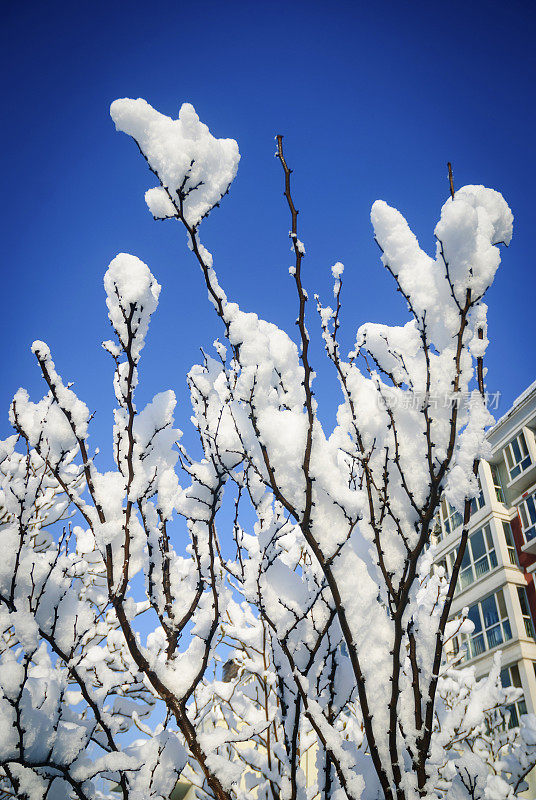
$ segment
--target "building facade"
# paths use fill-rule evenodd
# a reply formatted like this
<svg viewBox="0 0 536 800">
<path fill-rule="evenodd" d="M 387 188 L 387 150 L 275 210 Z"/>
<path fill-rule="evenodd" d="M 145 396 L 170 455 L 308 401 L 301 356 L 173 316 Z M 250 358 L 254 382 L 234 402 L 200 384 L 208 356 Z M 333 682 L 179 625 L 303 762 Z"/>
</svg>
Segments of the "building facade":
<svg viewBox="0 0 536 800">
<path fill-rule="evenodd" d="M 474 665 L 477 677 L 483 677 L 489 672 L 494 653 L 502 650 L 502 683 L 523 689 L 523 697 L 510 707 L 505 723 L 512 727 L 517 726 L 521 713 L 536 713 L 536 595 L 534 579 L 536 562 L 536 381 L 514 403 L 512 407 L 487 434 L 493 452 L 490 461 L 481 463 L 479 471 L 480 496 L 472 502 L 468 544 L 461 567 L 452 608 L 452 618 L 460 616 L 464 607 L 469 607 L 469 617 L 475 625 L 472 635 L 460 634 L 451 642 L 449 657 L 458 656 L 463 663 Z M 462 516 L 443 498 L 434 534 L 436 547 L 435 560 L 450 576 L 462 530 Z"/>
</svg>

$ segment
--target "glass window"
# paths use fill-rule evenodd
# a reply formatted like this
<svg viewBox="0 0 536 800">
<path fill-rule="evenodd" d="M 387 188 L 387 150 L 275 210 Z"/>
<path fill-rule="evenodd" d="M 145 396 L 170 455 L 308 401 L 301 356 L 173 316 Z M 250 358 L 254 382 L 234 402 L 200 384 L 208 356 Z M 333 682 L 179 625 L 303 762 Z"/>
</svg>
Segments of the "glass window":
<svg viewBox="0 0 536 800">
<path fill-rule="evenodd" d="M 498 501 L 505 504 L 505 499 L 500 476 L 499 469 L 498 465 L 490 464 L 490 465 L 495 492 Z"/>
<path fill-rule="evenodd" d="M 519 587 L 518 585 L 517 590 L 525 629 L 526 637 L 534 639 L 535 637 L 533 623 L 525 587 Z"/>
<path fill-rule="evenodd" d="M 504 710 L 504 716 L 505 724 L 509 729 L 514 728 L 519 726 L 519 717 L 527 713 L 526 703 L 523 696 L 516 701 L 508 706 Z M 518 665 L 514 664 L 502 669 L 500 674 L 500 678 L 503 688 L 511 687 L 522 688 L 521 680 Z"/>
<path fill-rule="evenodd" d="M 468 617 L 475 626 L 472 634 L 460 634 L 453 639 L 453 647 L 455 655 L 461 648 L 464 652 L 464 660 L 466 661 L 476 657 L 487 650 L 502 644 L 512 638 L 511 629 L 507 614 L 503 591 L 502 589 L 469 608 Z"/>
<path fill-rule="evenodd" d="M 506 521 L 503 521 L 502 524 L 508 552 L 510 563 L 517 566 L 517 557 L 515 544 L 512 532 L 510 523 Z"/>
<path fill-rule="evenodd" d="M 451 504 L 444 498 L 442 498 L 440 507 L 441 513 L 441 519 L 445 536 L 449 535 L 463 522 L 463 518 L 460 512 L 455 510 Z"/>
<path fill-rule="evenodd" d="M 521 522 L 522 531 L 526 542 L 528 542 L 536 536 L 536 493 L 533 493 L 523 500 L 518 509 Z"/>
<path fill-rule="evenodd" d="M 524 698 L 520 698 L 519 700 L 505 708 L 505 711 L 508 717 L 505 721 L 509 729 L 519 727 L 519 717 L 527 714 L 527 710 L 526 703 Z"/>
<path fill-rule="evenodd" d="M 507 617 L 507 611 L 502 588 L 496 594 L 497 602 L 498 602 L 501 618 Z"/>
<path fill-rule="evenodd" d="M 463 524 L 463 516 L 461 512 L 454 509 L 452 505 L 443 497 L 440 506 L 440 529 L 437 536 L 435 528 L 434 533 L 439 541 L 444 536 L 448 536 L 458 527 Z M 472 515 L 485 506 L 484 499 L 479 476 L 478 481 L 479 494 L 471 500 L 470 514 Z"/>
<path fill-rule="evenodd" d="M 474 579 L 471 559 L 469 542 L 468 541 L 461 564 L 458 579 L 459 590 L 461 590 L 472 583 Z"/>
<path fill-rule="evenodd" d="M 499 619 L 499 615 L 496 600 L 494 595 L 492 595 L 481 602 L 481 607 L 485 626 L 489 627 L 498 623 Z"/>
<path fill-rule="evenodd" d="M 476 531 L 469 538 L 462 562 L 456 588 L 457 592 L 461 591 L 497 566 L 497 558 L 490 527 L 486 526 Z M 450 568 L 449 573 L 450 575 L 458 551 L 454 549 L 447 556 Z"/>
<path fill-rule="evenodd" d="M 480 615 L 478 607 L 478 604 L 469 608 L 468 613 L 468 617 L 475 627 L 474 629 L 474 633 L 480 632 L 482 628 L 482 624 Z"/>
<path fill-rule="evenodd" d="M 522 685 L 518 665 L 514 664 L 501 670 L 500 677 L 502 687 L 505 688 L 509 687 L 522 688 Z"/>
<path fill-rule="evenodd" d="M 470 539 L 473 558 L 476 560 L 482 558 L 486 553 L 486 549 L 484 541 L 484 534 L 482 529 L 473 534 Z"/>
<path fill-rule="evenodd" d="M 505 447 L 505 456 L 510 478 L 510 480 L 514 480 L 524 471 L 529 468 L 532 462 L 528 450 L 524 432 L 522 431 Z"/>
<path fill-rule="evenodd" d="M 470 511 L 471 515 L 472 515 L 482 508 L 484 507 L 484 498 L 480 480 L 479 476 L 477 476 L 478 485 L 479 493 L 476 497 L 471 500 L 471 504 Z"/>
</svg>

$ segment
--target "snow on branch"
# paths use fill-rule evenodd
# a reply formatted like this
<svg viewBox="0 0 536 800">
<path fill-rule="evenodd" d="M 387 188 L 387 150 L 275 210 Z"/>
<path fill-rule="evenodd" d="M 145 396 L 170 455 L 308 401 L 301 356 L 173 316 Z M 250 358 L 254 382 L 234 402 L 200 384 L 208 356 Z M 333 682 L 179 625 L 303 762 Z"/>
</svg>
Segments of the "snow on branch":
<svg viewBox="0 0 536 800">
<path fill-rule="evenodd" d="M 117 128 L 134 138 L 152 170 L 162 184 L 147 191 L 145 197 L 149 209 L 155 218 L 167 218 L 177 216 L 179 208 L 190 226 L 195 228 L 226 193 L 235 176 L 240 158 L 236 141 L 229 139 L 218 139 L 213 136 L 206 125 L 200 121 L 192 105 L 186 102 L 181 106 L 178 119 L 174 120 L 157 111 L 143 99 L 134 100 L 125 98 L 112 102 L 111 114 Z"/>
<path fill-rule="evenodd" d="M 20 388 L 9 410 L 14 433 L 0 444 L 0 529 L 4 552 L 0 565 L 0 789 L 27 800 L 104 800 L 165 800 L 178 780 L 191 782 L 200 800 L 442 800 L 512 800 L 536 760 L 536 718 L 526 716 L 517 732 L 506 729 L 507 706 L 518 699 L 518 690 L 502 689 L 498 658 L 486 680 L 445 660 L 445 645 L 473 625 L 466 617 L 448 620 L 467 541 L 472 498 L 478 493 L 479 459 L 486 456 L 485 431 L 491 417 L 486 407 L 483 358 L 489 341 L 483 296 L 499 267 L 499 243 L 510 241 L 513 216 L 499 193 L 470 185 L 453 193 L 441 210 L 435 256 L 424 253 L 402 215 L 382 201 L 373 204 L 372 221 L 384 264 L 408 308 L 406 324 L 360 323 L 351 353 L 344 355 L 337 339 L 342 320 L 342 263 L 333 265 L 335 310 L 317 299 L 321 333 L 339 397 L 336 423 L 328 430 L 315 395 L 303 242 L 298 237 L 298 215 L 282 135 L 276 141 L 289 219 L 299 340 L 227 299 L 197 228 L 220 199 L 235 176 L 239 157 L 235 141 L 214 138 L 187 103 L 173 121 L 139 99 L 112 103 L 115 126 L 134 138 L 159 184 L 145 196 L 155 218 L 174 217 L 183 228 L 226 337 L 187 374 L 193 425 L 201 444 L 198 458 L 189 453 L 174 422 L 177 399 L 173 390 L 160 391 L 140 410 L 136 404 L 139 361 L 161 288 L 147 266 L 133 255 L 118 254 L 105 273 L 106 301 L 114 338 L 103 344 L 114 363 L 113 468 L 103 472 L 88 440 L 92 415 L 59 373 L 44 342 L 32 345 L 45 383 L 45 396 L 36 403 Z M 443 495 L 464 517 L 452 575 L 433 569 L 432 530 Z"/>
</svg>

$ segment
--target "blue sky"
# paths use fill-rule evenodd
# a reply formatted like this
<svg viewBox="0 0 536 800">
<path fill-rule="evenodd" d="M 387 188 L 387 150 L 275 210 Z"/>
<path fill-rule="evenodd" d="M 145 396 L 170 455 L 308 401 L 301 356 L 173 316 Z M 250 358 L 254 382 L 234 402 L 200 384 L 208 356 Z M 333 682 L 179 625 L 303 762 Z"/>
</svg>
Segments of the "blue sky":
<svg viewBox="0 0 536 800">
<path fill-rule="evenodd" d="M 181 102 L 190 101 L 215 135 L 237 138 L 243 158 L 230 194 L 200 229 L 229 297 L 292 331 L 297 308 L 287 269 L 291 262 L 280 166 L 274 159 L 274 134 L 283 133 L 307 252 L 305 281 L 310 292 L 331 297 L 330 266 L 339 259 L 345 263 L 345 309 L 342 340 L 349 349 L 356 326 L 367 320 L 395 323 L 406 321 L 406 310 L 380 263 L 368 216 L 374 199 L 381 198 L 401 209 L 426 250 L 434 251 L 433 228 L 448 191 L 446 161 L 453 161 L 455 184 L 482 183 L 502 191 L 515 215 L 515 235 L 488 299 L 490 310 L 489 388 L 502 393 L 499 415 L 534 378 L 534 249 L 535 9 L 529 2 L 315 2 L 113 2 L 7 2 L 3 3 L 2 57 L 4 123 L 0 132 L 3 153 L 2 236 L 3 261 L 1 435 L 8 435 L 7 408 L 15 390 L 23 384 L 37 400 L 43 391 L 29 346 L 36 337 L 50 344 L 58 368 L 96 413 L 94 445 L 109 449 L 112 400 L 112 364 L 99 343 L 110 336 L 101 281 L 106 267 L 118 251 L 132 252 L 148 263 L 163 288 L 142 364 L 140 401 L 169 386 L 178 393 L 180 427 L 189 425 L 185 372 L 221 331 L 178 223 L 154 223 L 142 199 L 152 180 L 133 143 L 115 131 L 107 109 L 116 96 L 144 97 L 159 110 L 176 117 Z M 314 359 L 319 372 L 319 397 L 326 402 L 325 421 L 332 421 L 337 385 L 315 344 Z"/>
</svg>

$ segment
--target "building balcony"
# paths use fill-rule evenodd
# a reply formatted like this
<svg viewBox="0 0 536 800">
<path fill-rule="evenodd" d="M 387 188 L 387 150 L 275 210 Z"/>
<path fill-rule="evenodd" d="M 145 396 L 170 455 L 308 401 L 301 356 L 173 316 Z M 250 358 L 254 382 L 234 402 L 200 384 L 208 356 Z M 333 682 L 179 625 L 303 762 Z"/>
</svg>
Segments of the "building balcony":
<svg viewBox="0 0 536 800">
<path fill-rule="evenodd" d="M 522 547 L 522 551 L 534 556 L 536 556 L 536 536 L 528 540 Z"/>
<path fill-rule="evenodd" d="M 532 462 L 528 467 L 515 478 L 507 483 L 506 489 L 510 495 L 514 494 L 517 496 L 524 494 L 536 481 L 536 463 Z"/>
</svg>

